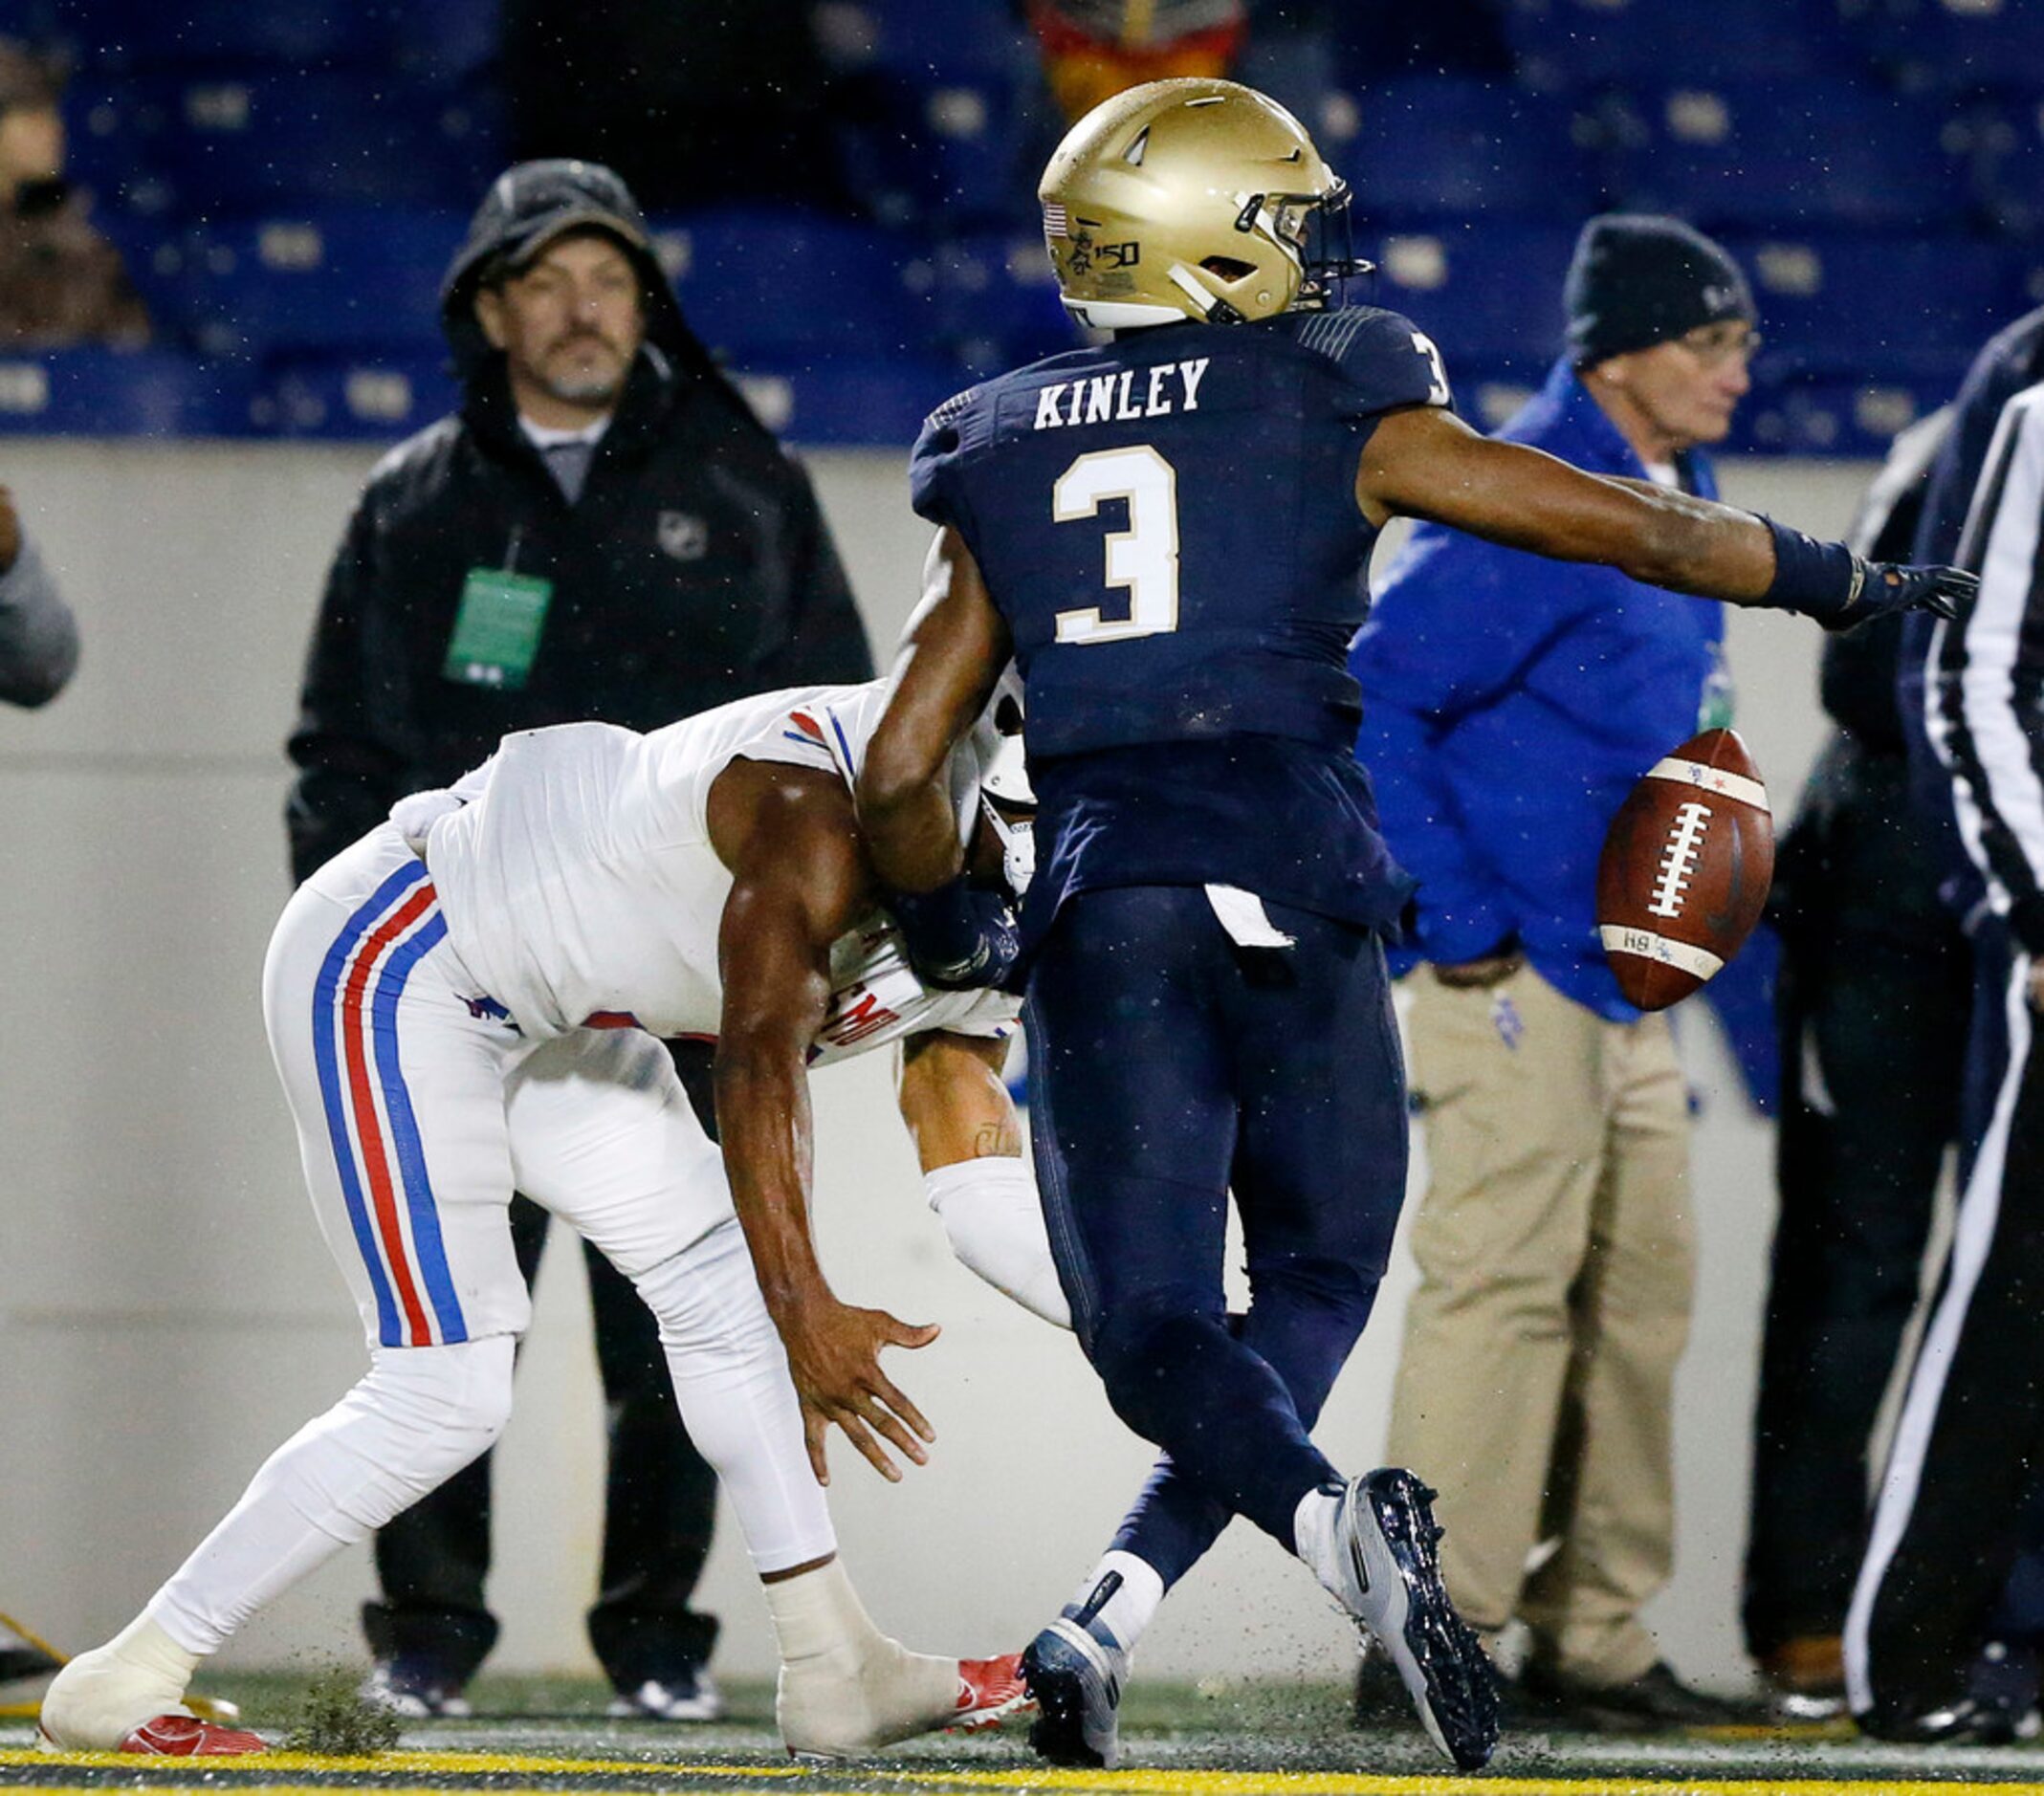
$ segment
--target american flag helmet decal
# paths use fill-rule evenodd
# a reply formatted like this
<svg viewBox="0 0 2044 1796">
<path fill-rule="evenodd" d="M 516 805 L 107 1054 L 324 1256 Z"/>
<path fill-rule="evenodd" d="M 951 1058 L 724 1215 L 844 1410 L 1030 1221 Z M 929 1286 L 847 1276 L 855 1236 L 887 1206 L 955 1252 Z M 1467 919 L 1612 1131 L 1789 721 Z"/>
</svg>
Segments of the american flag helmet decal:
<svg viewBox="0 0 2044 1796">
<path fill-rule="evenodd" d="M 1044 228 L 1046 238 L 1069 238 L 1068 217 L 1066 208 L 1061 203 L 1044 203 Z"/>
</svg>

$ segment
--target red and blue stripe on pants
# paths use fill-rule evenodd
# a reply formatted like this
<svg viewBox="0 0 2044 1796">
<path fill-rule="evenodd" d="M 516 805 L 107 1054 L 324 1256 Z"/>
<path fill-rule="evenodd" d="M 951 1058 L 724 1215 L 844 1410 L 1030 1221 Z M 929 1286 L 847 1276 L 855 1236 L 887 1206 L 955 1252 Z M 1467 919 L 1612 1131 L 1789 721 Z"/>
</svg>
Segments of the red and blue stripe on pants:
<svg viewBox="0 0 2044 1796">
<path fill-rule="evenodd" d="M 377 1303 L 380 1344 L 387 1347 L 465 1342 L 469 1335 L 451 1276 L 416 1120 L 400 1060 L 396 1010 L 414 967 L 447 933 L 434 888 L 422 863 L 413 862 L 394 872 L 348 920 L 322 962 L 313 998 L 313 1032 L 319 1088 L 350 1224 L 365 1263 Z"/>
</svg>

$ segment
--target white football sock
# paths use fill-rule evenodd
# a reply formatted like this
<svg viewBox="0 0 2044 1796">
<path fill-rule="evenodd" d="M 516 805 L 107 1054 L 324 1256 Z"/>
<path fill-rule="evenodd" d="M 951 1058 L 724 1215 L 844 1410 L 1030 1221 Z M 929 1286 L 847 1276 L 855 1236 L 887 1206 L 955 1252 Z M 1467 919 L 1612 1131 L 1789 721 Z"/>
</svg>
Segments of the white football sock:
<svg viewBox="0 0 2044 1796">
<path fill-rule="evenodd" d="M 1104 1630 L 1108 1638 L 1127 1655 L 1132 1657 L 1134 1646 L 1156 1614 L 1166 1591 L 1160 1574 L 1146 1562 L 1124 1550 L 1111 1550 L 1103 1557 L 1063 1613 L 1094 1632 Z"/>
<path fill-rule="evenodd" d="M 1024 1161 L 1015 1156 L 987 1156 L 937 1168 L 925 1175 L 924 1188 L 930 1208 L 939 1216 L 956 1258 L 976 1275 L 1043 1319 L 1066 1329 L 1071 1326 L 1069 1304 L 1061 1288 L 1034 1180 Z"/>
<path fill-rule="evenodd" d="M 943 1724 L 956 1713 L 961 1685 L 957 1660 L 912 1654 L 881 1632 L 867 1614 L 840 1562 L 834 1559 L 824 1567 L 763 1586 L 782 1656 L 776 1710 L 785 1744 L 792 1753 L 835 1759 L 855 1756 Z"/>
<path fill-rule="evenodd" d="M 800 1403 L 789 1376 L 785 1351 L 761 1299 L 742 1232 L 733 1216 L 680 1254 L 637 1276 L 636 1286 L 656 1316 L 671 1381 L 689 1435 L 714 1470 L 742 1531 L 755 1566 L 763 1576 L 834 1553 L 837 1543 L 825 1500 L 808 1461 Z"/>
<path fill-rule="evenodd" d="M 1305 1493 L 1295 1508 L 1293 1526 L 1296 1554 L 1322 1585 L 1352 1615 L 1360 1613 L 1361 1593 L 1338 1537 L 1344 1496 L 1343 1489 L 1317 1488 Z"/>
<path fill-rule="evenodd" d="M 340 1402 L 279 1447 L 258 1471 L 238 1502 L 152 1599 L 147 1610 L 177 1644 L 197 1654 L 212 1654 L 254 1613 L 341 1548 L 365 1538 L 478 1457 L 499 1435 L 510 1413 L 514 1339 L 495 1336 L 457 1345 L 373 1349 L 371 1369 Z"/>
<path fill-rule="evenodd" d="M 73 1658 L 58 1672 L 42 1700 L 40 1729 L 55 1746 L 69 1750 L 116 1750 L 128 1733 L 162 1715 L 184 1713 L 183 1696 L 201 1655 L 180 1646 L 145 1610 L 108 1643 Z"/>
</svg>

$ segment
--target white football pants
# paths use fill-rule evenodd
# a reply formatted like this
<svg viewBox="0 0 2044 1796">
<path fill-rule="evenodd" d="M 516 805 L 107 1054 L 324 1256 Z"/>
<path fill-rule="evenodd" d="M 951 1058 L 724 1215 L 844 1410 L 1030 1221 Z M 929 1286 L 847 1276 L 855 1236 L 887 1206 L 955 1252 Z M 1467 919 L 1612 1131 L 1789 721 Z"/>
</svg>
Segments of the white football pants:
<svg viewBox="0 0 2044 1796">
<path fill-rule="evenodd" d="M 808 1466 L 799 1404 L 733 1212 L 717 1149 L 704 1135 L 661 1044 L 638 1030 L 587 1030 L 531 1044 L 468 975 L 451 947 L 427 868 L 387 825 L 332 862 L 291 899 L 273 937 L 263 977 L 266 1019 L 319 1225 L 363 1315 L 371 1346 L 371 1370 L 341 1401 L 276 1451 L 229 1515 L 151 1603 L 159 1624 L 188 1651 L 211 1652 L 252 1613 L 342 1545 L 363 1539 L 491 1446 L 509 1415 L 513 1341 L 530 1323 L 530 1301 L 512 1250 L 507 1205 L 520 1190 L 572 1226 L 631 1278 L 656 1316 L 680 1408 L 692 1439 L 717 1472 L 758 1569 L 767 1575 L 832 1553 L 836 1543 L 822 1491 Z"/>
</svg>

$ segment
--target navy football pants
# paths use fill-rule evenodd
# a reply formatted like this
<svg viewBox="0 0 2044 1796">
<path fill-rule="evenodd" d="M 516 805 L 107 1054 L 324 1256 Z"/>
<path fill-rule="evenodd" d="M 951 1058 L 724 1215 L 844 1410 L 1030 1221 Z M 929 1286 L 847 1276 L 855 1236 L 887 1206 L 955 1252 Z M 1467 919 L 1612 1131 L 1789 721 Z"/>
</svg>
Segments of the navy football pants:
<svg viewBox="0 0 2044 1796">
<path fill-rule="evenodd" d="M 1407 1174 L 1406 1091 L 1380 945 L 1367 930 L 1271 904 L 1269 918 L 1297 941 L 1289 950 L 1239 948 L 1226 936 L 1200 887 L 1133 887 L 1087 892 L 1068 902 L 1035 962 L 1027 1006 L 1034 1155 L 1054 1254 L 1079 1338 L 1121 1419 L 1168 1454 L 1117 1542 L 1175 1581 L 1238 1512 L 1291 1548 L 1292 1513 L 1303 1495 L 1338 1477 L 1307 1435 L 1366 1321 L 1386 1261 Z M 1226 1205 L 1231 1189 L 1242 1221 L 1251 1302 L 1244 1317 L 1227 1316 L 1222 1282 Z"/>
</svg>

